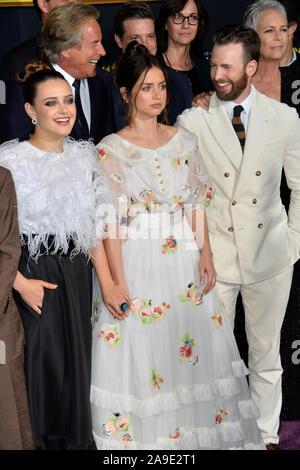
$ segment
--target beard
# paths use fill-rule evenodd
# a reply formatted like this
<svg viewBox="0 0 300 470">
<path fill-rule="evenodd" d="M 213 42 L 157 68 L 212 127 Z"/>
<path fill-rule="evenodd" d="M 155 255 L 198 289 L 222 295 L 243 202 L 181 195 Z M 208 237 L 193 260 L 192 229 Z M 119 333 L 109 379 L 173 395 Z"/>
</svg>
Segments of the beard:
<svg viewBox="0 0 300 470">
<path fill-rule="evenodd" d="M 247 86 L 248 82 L 248 77 L 246 73 L 244 72 L 243 74 L 238 80 L 234 81 L 231 80 L 221 81 L 212 80 L 212 83 L 217 95 L 220 100 L 225 101 L 234 101 L 240 96 Z M 229 91 L 223 91 L 218 88 L 217 83 L 228 83 L 232 86 L 231 87 Z"/>
</svg>

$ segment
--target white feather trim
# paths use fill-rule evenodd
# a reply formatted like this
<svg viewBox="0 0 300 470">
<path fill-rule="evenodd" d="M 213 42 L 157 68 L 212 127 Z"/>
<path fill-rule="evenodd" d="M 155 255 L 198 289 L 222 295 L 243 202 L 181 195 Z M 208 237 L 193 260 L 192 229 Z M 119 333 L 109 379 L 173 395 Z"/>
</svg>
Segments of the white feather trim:
<svg viewBox="0 0 300 470">
<path fill-rule="evenodd" d="M 89 256 L 91 248 L 97 246 L 98 237 L 105 237 L 105 220 L 97 215 L 99 206 L 103 204 L 113 205 L 112 196 L 106 180 L 101 172 L 100 166 L 96 159 L 96 149 L 92 143 L 84 141 L 77 141 L 67 138 L 64 142 L 64 152 L 58 154 L 51 151 L 42 151 L 35 148 L 28 142 L 10 141 L 0 146 L 0 164 L 11 171 L 15 184 L 17 196 L 19 224 L 20 233 L 26 235 L 30 256 L 35 260 L 47 249 L 51 253 L 55 253 L 59 250 L 67 254 L 69 241 L 73 240 L 75 244 L 71 257 L 81 252 Z M 53 237 L 52 245 L 48 240 Z"/>
</svg>

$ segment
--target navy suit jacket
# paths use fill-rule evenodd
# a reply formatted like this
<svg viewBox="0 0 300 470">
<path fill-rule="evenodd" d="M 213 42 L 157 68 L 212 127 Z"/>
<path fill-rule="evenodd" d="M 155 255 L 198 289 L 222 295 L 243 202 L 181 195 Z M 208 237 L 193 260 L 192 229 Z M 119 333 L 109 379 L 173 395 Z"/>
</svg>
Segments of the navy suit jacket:
<svg viewBox="0 0 300 470">
<path fill-rule="evenodd" d="M 91 120 L 90 137 L 96 145 L 102 138 L 116 130 L 114 122 L 112 98 L 112 81 L 109 73 L 101 69 L 97 69 L 97 73 L 95 77 L 88 78 L 91 106 Z M 24 101 L 22 91 L 22 86 L 13 80 L 10 80 L 6 85 L 6 104 L 0 104 L 0 143 L 16 138 L 23 140 L 28 139 L 33 132 L 33 126 L 30 119 L 24 109 Z M 70 136 L 77 140 L 82 139 L 81 131 L 77 118 Z"/>
</svg>

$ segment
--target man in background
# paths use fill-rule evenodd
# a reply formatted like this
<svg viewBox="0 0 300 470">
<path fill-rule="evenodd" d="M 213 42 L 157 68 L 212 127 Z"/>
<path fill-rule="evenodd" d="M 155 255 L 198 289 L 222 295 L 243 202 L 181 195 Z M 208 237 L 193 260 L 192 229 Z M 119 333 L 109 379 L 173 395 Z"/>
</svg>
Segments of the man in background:
<svg viewBox="0 0 300 470">
<path fill-rule="evenodd" d="M 111 81 L 110 74 L 97 67 L 99 61 L 106 53 L 102 44 L 102 33 L 98 22 L 99 12 L 94 6 L 81 3 L 74 3 L 58 7 L 51 11 L 42 29 L 41 41 L 42 53 L 45 62 L 62 74 L 69 83 L 74 95 L 77 111 L 76 120 L 70 136 L 77 140 L 81 139 L 85 140 L 92 139 L 96 145 L 105 135 L 114 132 Z M 6 103 L 0 107 L 0 142 L 16 138 L 23 140 L 27 139 L 33 130 L 33 126 L 24 109 L 24 103 L 21 86 L 11 80 L 7 86 Z"/>
<path fill-rule="evenodd" d="M 157 46 L 155 28 L 155 16 L 153 11 L 150 6 L 143 2 L 131 1 L 121 5 L 114 18 L 115 40 L 120 49 L 125 52 L 128 43 L 134 40 L 143 45 L 147 48 L 150 54 L 156 55 L 157 50 Z M 173 125 L 178 115 L 185 109 L 190 107 L 193 98 L 191 86 L 186 76 L 181 73 L 168 68 L 167 72 L 169 80 L 170 93 L 171 97 L 170 102 L 167 107 L 169 124 Z M 119 117 L 118 107 L 120 99 L 119 90 L 113 89 L 113 96 L 115 120 L 117 128 L 120 129 L 127 124 Z"/>
<path fill-rule="evenodd" d="M 41 58 L 41 33 L 40 31 L 35 35 L 26 40 L 8 52 L 3 58 L 0 67 L 0 79 L 6 82 L 15 79 L 17 73 L 24 70 L 26 64 L 35 59 L 40 60 Z M 80 0 L 33 0 L 34 7 L 43 23 L 44 24 L 49 14 L 55 7 L 71 3 L 76 3 Z"/>
</svg>

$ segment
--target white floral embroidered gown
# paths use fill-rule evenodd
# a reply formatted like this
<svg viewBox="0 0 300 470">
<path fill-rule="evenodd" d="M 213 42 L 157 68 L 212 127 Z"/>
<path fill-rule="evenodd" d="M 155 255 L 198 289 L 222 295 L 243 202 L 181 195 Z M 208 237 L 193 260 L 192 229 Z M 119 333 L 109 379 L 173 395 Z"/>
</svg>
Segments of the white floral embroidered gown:
<svg viewBox="0 0 300 470">
<path fill-rule="evenodd" d="M 166 144 L 154 150 L 138 147 L 113 134 L 103 139 L 98 146 L 99 161 L 115 195 L 121 204 L 122 228 L 127 228 L 127 238 L 123 243 L 123 266 L 132 303 L 129 317 L 122 321 L 115 320 L 101 302 L 98 284 L 94 285 L 94 315 L 91 398 L 93 431 L 98 449 L 262 449 L 264 446 L 256 422 L 258 412 L 250 397 L 246 379 L 247 370 L 239 355 L 231 328 L 214 290 L 203 297 L 198 272 L 200 254 L 184 214 L 197 204 L 203 206 L 207 205 L 211 196 L 210 188 L 204 185 L 202 170 L 197 152 L 197 138 L 180 127 L 174 137 Z"/>
</svg>

